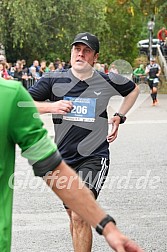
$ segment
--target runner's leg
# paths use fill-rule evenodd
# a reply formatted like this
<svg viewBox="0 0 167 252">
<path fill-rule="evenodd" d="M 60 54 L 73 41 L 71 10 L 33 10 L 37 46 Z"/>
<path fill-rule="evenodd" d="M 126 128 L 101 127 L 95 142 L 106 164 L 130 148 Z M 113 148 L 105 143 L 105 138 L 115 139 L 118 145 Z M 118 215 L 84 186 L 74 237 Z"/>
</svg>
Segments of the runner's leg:
<svg viewBox="0 0 167 252">
<path fill-rule="evenodd" d="M 74 250 L 74 252 L 91 252 L 92 244 L 92 230 L 90 226 L 78 215 L 69 209 L 67 209 L 67 212 L 70 217 L 70 230 L 73 244 Z"/>
<path fill-rule="evenodd" d="M 103 185 L 107 175 L 108 171 L 108 167 L 109 161 L 105 158 L 91 158 L 93 159 L 89 159 L 81 164 L 76 170 L 81 178 L 92 192 L 92 194 L 96 199 Z M 91 252 L 92 244 L 92 230 L 90 226 L 78 215 L 66 207 L 67 212 L 70 218 L 70 230 L 72 238 L 74 250 L 76 252 Z"/>
</svg>

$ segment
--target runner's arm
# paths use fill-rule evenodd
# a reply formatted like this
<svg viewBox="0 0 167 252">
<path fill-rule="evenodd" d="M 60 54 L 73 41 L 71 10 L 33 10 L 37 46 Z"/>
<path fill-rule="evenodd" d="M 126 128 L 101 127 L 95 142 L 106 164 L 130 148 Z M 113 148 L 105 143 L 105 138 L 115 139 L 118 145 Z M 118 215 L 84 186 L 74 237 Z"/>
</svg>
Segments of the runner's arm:
<svg viewBox="0 0 167 252">
<path fill-rule="evenodd" d="M 116 111 L 124 115 L 129 111 L 134 104 L 139 94 L 139 89 L 137 85 L 136 86 L 126 97 L 125 96 L 122 103 L 118 111 Z"/>
<path fill-rule="evenodd" d="M 59 114 L 65 114 L 71 111 L 71 110 L 73 106 L 71 102 L 66 100 L 58 100 L 60 101 L 52 102 L 42 102 L 34 101 L 39 113 L 42 114 L 48 113 Z"/>
<path fill-rule="evenodd" d="M 137 85 L 136 85 L 135 89 L 131 92 L 125 97 L 124 98 L 122 103 L 118 111 L 117 112 L 124 115 L 129 111 L 134 104 L 139 94 L 139 89 Z M 114 141 L 117 138 L 119 125 L 120 123 L 120 118 L 119 116 L 115 116 L 109 120 L 109 124 L 112 124 L 112 129 L 110 133 L 109 133 L 107 137 L 107 141 L 110 143 Z"/>
<path fill-rule="evenodd" d="M 156 73 L 157 77 L 159 77 L 161 73 L 161 69 L 159 65 L 158 71 L 157 75 Z"/>
<path fill-rule="evenodd" d="M 88 223 L 95 228 L 100 221 L 107 215 L 98 205 L 89 190 L 81 181 L 76 173 L 67 165 L 62 161 L 58 167 L 52 173 L 45 177 L 45 181 L 65 204 L 69 206 L 72 210 L 78 214 Z M 103 234 L 109 245 L 117 252 L 143 252 L 143 250 L 136 245 L 133 241 L 130 240 L 120 232 L 116 226 L 111 222 L 110 222 L 104 227 Z M 84 204 L 82 203 L 84 198 Z"/>
</svg>

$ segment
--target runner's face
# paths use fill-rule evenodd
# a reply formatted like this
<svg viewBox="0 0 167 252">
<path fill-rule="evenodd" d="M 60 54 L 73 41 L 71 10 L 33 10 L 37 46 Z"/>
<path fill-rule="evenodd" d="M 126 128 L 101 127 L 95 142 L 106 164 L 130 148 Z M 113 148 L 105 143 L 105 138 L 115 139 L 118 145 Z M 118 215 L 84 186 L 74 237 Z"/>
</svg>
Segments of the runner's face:
<svg viewBox="0 0 167 252">
<path fill-rule="evenodd" d="M 98 57 L 98 53 L 94 53 L 96 52 L 90 48 L 86 45 L 81 43 L 76 43 L 78 44 L 73 45 L 71 52 L 71 64 L 73 68 L 77 71 L 90 70 L 92 68 Z"/>
<path fill-rule="evenodd" d="M 156 62 L 151 60 L 150 63 L 152 65 L 156 64 L 154 63 Z"/>
</svg>

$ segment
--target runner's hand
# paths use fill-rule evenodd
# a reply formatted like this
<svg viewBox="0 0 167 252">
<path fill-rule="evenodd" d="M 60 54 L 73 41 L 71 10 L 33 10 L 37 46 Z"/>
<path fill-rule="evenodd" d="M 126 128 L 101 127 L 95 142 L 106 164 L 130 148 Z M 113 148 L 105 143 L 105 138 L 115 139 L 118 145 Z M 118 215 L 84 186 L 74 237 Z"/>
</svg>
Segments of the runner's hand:
<svg viewBox="0 0 167 252">
<path fill-rule="evenodd" d="M 111 247 L 117 252 L 144 252 L 144 250 L 139 247 L 136 243 L 125 236 L 116 228 L 111 232 L 104 231 L 104 235 L 106 240 L 110 246 Z"/>
<path fill-rule="evenodd" d="M 72 110 L 73 106 L 72 102 L 71 101 L 63 100 L 59 100 L 59 101 L 51 103 L 50 104 L 50 113 L 57 114 L 61 114 L 63 115 L 68 113 Z"/>
<path fill-rule="evenodd" d="M 109 133 L 107 137 L 107 140 L 110 144 L 112 142 L 117 138 L 119 125 L 120 121 L 120 118 L 118 116 L 114 116 L 108 123 L 112 125 L 112 129 L 110 133 Z"/>
</svg>

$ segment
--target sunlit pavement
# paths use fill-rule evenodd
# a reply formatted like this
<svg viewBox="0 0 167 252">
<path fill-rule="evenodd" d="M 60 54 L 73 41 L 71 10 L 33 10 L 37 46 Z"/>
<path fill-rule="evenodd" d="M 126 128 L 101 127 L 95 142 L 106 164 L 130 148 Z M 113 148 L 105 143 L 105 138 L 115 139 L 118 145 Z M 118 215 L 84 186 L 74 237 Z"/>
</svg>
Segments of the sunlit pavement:
<svg viewBox="0 0 167 252">
<path fill-rule="evenodd" d="M 167 95 L 158 95 L 159 103 L 156 107 L 151 107 L 151 99 L 149 94 L 141 94 L 136 104 L 128 116 L 126 123 L 120 126 L 118 137 L 116 141 L 110 146 L 111 154 L 111 165 L 108 178 L 100 195 L 98 201 L 102 207 L 116 219 L 118 227 L 127 235 L 136 241 L 148 252 L 167 252 L 167 246 L 166 238 L 167 234 L 167 174 Z M 73 251 L 69 229 L 69 221 L 61 202 L 46 186 L 42 180 L 33 176 L 33 172 L 27 161 L 20 156 L 20 151 L 17 147 L 15 183 L 15 189 L 13 215 L 13 241 L 12 252 L 69 252 Z M 94 235 L 93 252 L 104 252 L 112 251 L 105 242 L 103 237 L 101 237 L 93 231 Z M 110 114 L 117 111 L 121 99 L 119 97 L 111 98 L 108 109 Z M 49 132 L 50 136 L 54 135 L 53 130 L 53 126 L 49 115 L 43 115 L 42 117 Z"/>
</svg>

